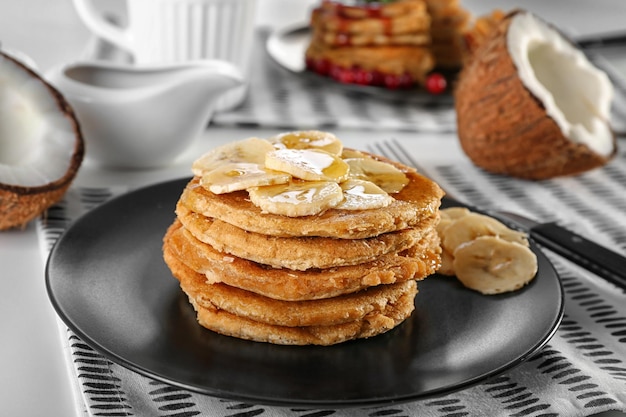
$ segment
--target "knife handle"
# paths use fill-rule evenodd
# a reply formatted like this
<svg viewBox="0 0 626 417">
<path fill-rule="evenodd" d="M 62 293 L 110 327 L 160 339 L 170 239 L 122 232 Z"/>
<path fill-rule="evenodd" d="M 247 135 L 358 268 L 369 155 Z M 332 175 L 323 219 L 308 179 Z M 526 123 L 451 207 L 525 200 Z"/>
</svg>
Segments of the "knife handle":
<svg viewBox="0 0 626 417">
<path fill-rule="evenodd" d="M 626 259 L 625 257 L 556 224 L 556 222 L 540 224 L 530 229 L 530 233 L 532 238 L 545 247 L 600 276 L 618 286 L 626 290 Z"/>
</svg>

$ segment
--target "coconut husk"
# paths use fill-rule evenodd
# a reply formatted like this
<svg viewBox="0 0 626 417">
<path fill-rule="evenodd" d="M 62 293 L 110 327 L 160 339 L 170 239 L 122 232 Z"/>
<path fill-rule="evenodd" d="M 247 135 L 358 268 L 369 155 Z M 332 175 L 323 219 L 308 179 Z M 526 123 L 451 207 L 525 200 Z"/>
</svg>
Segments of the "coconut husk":
<svg viewBox="0 0 626 417">
<path fill-rule="evenodd" d="M 506 15 L 471 55 L 459 75 L 454 93 L 457 119 L 458 134 L 462 148 L 469 158 L 478 166 L 490 172 L 527 179 L 538 180 L 560 176 L 577 174 L 606 164 L 616 152 L 606 158 L 597 154 L 584 145 L 575 143 L 566 138 L 555 121 L 547 115 L 543 104 L 524 86 L 517 73 L 517 69 L 508 52 L 507 43 L 507 33 L 510 23 L 521 10 L 516 10 Z"/>
<path fill-rule="evenodd" d="M 62 177 L 43 185 L 30 187 L 13 184 L 5 184 L 0 182 L 0 230 L 4 230 L 17 227 L 24 227 L 30 221 L 42 213 L 48 208 L 60 200 L 67 190 L 76 175 L 84 157 L 84 141 L 79 123 L 72 108 L 59 91 L 41 78 L 38 74 L 22 63 L 9 55 L 0 52 L 0 56 L 14 63 L 36 80 L 44 85 L 57 104 L 60 113 L 70 120 L 74 131 L 74 142 L 70 164 Z"/>
</svg>

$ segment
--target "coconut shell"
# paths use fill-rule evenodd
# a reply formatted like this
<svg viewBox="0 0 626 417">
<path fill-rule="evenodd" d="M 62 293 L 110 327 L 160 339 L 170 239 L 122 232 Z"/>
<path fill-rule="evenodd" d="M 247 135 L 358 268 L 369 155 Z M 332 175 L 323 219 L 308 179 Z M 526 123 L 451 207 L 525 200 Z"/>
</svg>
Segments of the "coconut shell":
<svg viewBox="0 0 626 417">
<path fill-rule="evenodd" d="M 577 174 L 606 164 L 616 152 L 616 142 L 613 136 L 614 150 L 610 157 L 601 156 L 584 145 L 574 143 L 564 136 L 556 122 L 548 116 L 542 103 L 525 87 L 517 73 L 517 69 L 508 52 L 507 43 L 507 32 L 510 24 L 517 14 L 526 12 L 517 10 L 506 16 L 472 54 L 459 75 L 455 89 L 455 101 L 458 134 L 461 146 L 473 163 L 487 171 L 526 179 L 539 180 L 560 176 Z"/>
<path fill-rule="evenodd" d="M 70 162 L 63 176 L 51 182 L 38 186 L 27 187 L 14 184 L 5 184 L 0 182 L 0 231 L 16 227 L 24 227 L 30 221 L 42 213 L 49 207 L 61 199 L 71 184 L 81 166 L 84 155 L 84 141 L 79 123 L 72 108 L 59 91 L 44 80 L 35 72 L 14 58 L 1 52 L 2 58 L 12 61 L 32 77 L 43 84 L 54 99 L 58 106 L 60 113 L 70 121 L 74 132 L 74 139 L 72 156 Z"/>
</svg>

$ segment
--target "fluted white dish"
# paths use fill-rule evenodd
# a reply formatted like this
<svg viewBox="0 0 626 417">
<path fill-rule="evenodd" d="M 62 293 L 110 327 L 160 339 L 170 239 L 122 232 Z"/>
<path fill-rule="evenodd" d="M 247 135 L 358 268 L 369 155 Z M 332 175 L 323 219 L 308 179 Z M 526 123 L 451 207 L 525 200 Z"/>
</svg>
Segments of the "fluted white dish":
<svg viewBox="0 0 626 417">
<path fill-rule="evenodd" d="M 150 64 L 178 63 L 192 60 L 215 59 L 227 61 L 237 66 L 247 80 L 251 65 L 250 60 L 253 39 L 257 0 L 126 0 L 128 25 L 121 27 L 109 21 L 94 7 L 93 0 L 73 0 L 76 9 L 83 22 L 98 36 L 129 52 L 137 65 Z M 242 102 L 248 87 L 244 85 L 225 94 L 216 105 L 216 110 L 225 110 L 236 106 Z"/>
</svg>

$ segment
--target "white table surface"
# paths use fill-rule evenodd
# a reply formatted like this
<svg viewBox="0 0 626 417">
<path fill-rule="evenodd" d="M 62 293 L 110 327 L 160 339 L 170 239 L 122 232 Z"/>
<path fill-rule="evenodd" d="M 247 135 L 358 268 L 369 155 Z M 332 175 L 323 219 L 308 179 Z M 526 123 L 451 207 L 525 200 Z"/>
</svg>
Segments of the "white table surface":
<svg viewBox="0 0 626 417">
<path fill-rule="evenodd" d="M 25 229 L 0 232 L 0 335 L 0 409 L 3 416 L 67 416 L 82 415 L 73 398 L 71 384 L 66 371 L 56 316 L 48 300 L 44 284 L 44 267 L 34 225 L 32 222 Z M 90 38 L 90 34 L 78 19 L 70 0 L 0 0 L 0 41 L 5 48 L 23 52 L 30 56 L 43 72 L 55 65 L 78 59 Z M 198 154 L 217 144 L 254 135 L 268 136 L 277 132 L 272 131 L 229 129 L 210 127 L 178 161 L 166 169 L 142 171 L 109 171 L 99 169 L 87 161 L 83 165 L 74 184 L 92 186 L 122 184 L 135 187 L 167 179 L 190 175 L 189 164 Z M 577 34 L 596 33 L 626 28 L 626 9 L 624 0 L 602 1 L 569 0 L 558 1 L 521 1 L 527 8 L 562 26 L 566 30 Z M 378 140 L 410 136 L 412 140 L 423 141 L 426 150 L 430 141 L 446 144 L 448 152 L 445 156 L 425 154 L 425 158 L 462 157 L 454 135 L 421 135 L 393 132 L 387 134 L 368 132 L 346 131 L 337 133 L 348 146 L 359 147 Z M 258 24 L 275 26 L 305 20 L 312 0 L 259 0 Z M 488 12 L 497 6 L 507 10 L 515 6 L 515 1 L 489 1 L 468 0 L 461 2 L 476 13 Z M 119 0 L 101 0 L 102 8 L 119 10 L 123 3 Z M 624 413 L 608 413 L 604 415 L 624 416 Z M 563 11 L 566 3 L 568 12 Z"/>
</svg>

